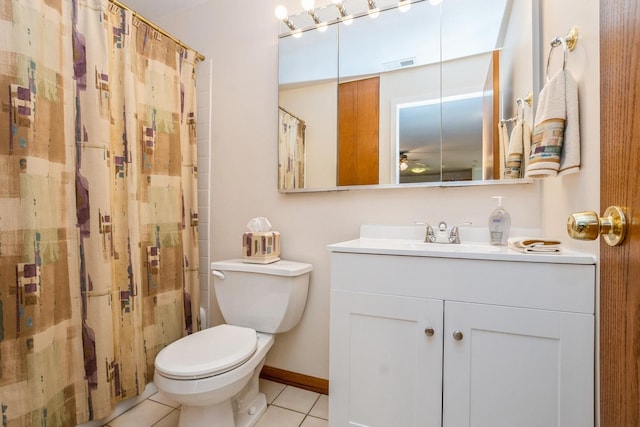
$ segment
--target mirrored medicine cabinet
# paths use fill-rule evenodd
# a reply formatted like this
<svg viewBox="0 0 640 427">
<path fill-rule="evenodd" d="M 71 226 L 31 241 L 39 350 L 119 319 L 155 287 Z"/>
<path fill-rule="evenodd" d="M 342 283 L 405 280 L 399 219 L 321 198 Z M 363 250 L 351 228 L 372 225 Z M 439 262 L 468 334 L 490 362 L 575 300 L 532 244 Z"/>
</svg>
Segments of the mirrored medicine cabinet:
<svg viewBox="0 0 640 427">
<path fill-rule="evenodd" d="M 278 185 L 281 192 L 327 191 L 340 189 L 421 186 L 476 185 L 530 181 L 503 178 L 504 152 L 498 137 L 499 121 L 516 115 L 516 100 L 540 89 L 539 0 L 445 0 L 434 6 L 428 1 L 413 1 L 407 11 L 400 11 L 395 0 L 373 0 L 380 13 L 373 19 L 368 12 L 368 0 L 345 0 L 342 7 L 349 15 L 340 19 L 340 11 L 331 3 L 316 7 L 315 14 L 321 25 L 316 25 L 310 14 L 305 12 L 289 17 L 296 31 L 281 23 L 279 43 L 279 68 Z M 525 117 L 532 121 L 534 104 L 523 106 Z"/>
</svg>

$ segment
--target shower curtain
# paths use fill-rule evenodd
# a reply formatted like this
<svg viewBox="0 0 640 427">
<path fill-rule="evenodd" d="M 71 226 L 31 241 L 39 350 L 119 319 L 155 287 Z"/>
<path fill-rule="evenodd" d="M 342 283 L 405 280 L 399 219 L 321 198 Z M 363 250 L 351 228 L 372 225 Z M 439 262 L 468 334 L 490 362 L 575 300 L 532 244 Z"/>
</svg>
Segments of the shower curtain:
<svg viewBox="0 0 640 427">
<path fill-rule="evenodd" d="M 195 89 L 196 53 L 177 44 L 121 8 L 104 0 L 11 0 L 0 5 L 0 22 L 7 37 L 0 39 L 0 167 L 0 415 L 3 426 L 71 426 L 110 415 L 117 402 L 139 394 L 152 379 L 155 355 L 168 343 L 199 329 L 196 109 Z"/>
<path fill-rule="evenodd" d="M 282 108 L 279 109 L 279 189 L 293 189 L 304 188 L 305 184 L 305 133 L 306 125 L 304 121 L 291 114 Z"/>
</svg>

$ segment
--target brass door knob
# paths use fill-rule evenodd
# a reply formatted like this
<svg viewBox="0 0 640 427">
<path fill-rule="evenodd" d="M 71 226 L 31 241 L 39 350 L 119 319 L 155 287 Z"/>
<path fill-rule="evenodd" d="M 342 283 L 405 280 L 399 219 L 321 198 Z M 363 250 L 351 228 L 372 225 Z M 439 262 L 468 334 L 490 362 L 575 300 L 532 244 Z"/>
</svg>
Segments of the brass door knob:
<svg viewBox="0 0 640 427">
<path fill-rule="evenodd" d="M 458 341 L 460 341 L 462 340 L 464 336 L 462 332 L 458 330 L 457 330 L 453 332 L 453 338 Z"/>
<path fill-rule="evenodd" d="M 429 326 L 430 327 L 425 328 L 425 335 L 430 336 L 428 337 L 434 336 L 435 332 L 434 328 Z"/>
<path fill-rule="evenodd" d="M 579 240 L 596 240 L 601 233 L 606 243 L 611 246 L 616 246 L 622 243 L 625 237 L 627 225 L 626 218 L 622 208 L 615 206 L 608 207 L 601 219 L 596 212 L 582 212 L 571 214 L 568 219 L 567 224 L 567 232 L 571 238 Z"/>
</svg>

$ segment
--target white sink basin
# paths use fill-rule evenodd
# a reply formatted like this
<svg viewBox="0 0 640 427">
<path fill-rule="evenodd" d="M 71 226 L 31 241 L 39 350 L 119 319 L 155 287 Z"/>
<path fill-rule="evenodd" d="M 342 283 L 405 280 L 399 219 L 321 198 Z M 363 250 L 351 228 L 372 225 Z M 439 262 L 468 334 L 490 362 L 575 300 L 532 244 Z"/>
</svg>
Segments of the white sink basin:
<svg viewBox="0 0 640 427">
<path fill-rule="evenodd" d="M 488 229 L 461 229 L 461 244 L 438 243 L 424 243 L 425 231 L 424 226 L 393 226 L 363 225 L 358 239 L 333 244 L 328 246 L 329 250 L 333 252 L 341 252 L 434 257 L 517 261 L 538 262 L 592 264 L 595 260 L 592 255 L 563 250 L 561 254 L 547 254 L 539 253 L 533 254 L 517 252 L 504 246 L 497 246 L 488 244 Z M 534 232 L 524 229 L 519 231 L 520 235 L 535 236 Z M 487 241 L 479 241 L 469 240 L 473 237 L 481 238 L 486 235 Z"/>
<path fill-rule="evenodd" d="M 396 254 L 419 255 L 421 251 L 426 254 L 450 254 L 454 253 L 463 254 L 487 254 L 505 252 L 509 249 L 503 246 L 495 246 L 480 242 L 456 244 L 440 243 L 428 243 L 421 241 L 413 240 L 381 239 L 362 238 L 333 245 L 330 247 L 348 247 L 365 250 L 370 252 Z"/>
</svg>

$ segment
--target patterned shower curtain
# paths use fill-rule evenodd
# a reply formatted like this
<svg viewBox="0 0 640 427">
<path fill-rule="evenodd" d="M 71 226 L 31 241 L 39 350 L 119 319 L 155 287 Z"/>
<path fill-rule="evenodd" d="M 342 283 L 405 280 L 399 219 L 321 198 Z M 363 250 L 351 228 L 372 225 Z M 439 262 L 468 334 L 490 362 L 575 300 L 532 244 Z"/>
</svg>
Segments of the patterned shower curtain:
<svg viewBox="0 0 640 427">
<path fill-rule="evenodd" d="M 279 143 L 279 189 L 297 189 L 304 188 L 305 184 L 305 165 L 306 161 L 305 152 L 305 135 L 306 125 L 304 121 L 293 115 L 282 108 L 279 108 L 279 133 L 278 137 Z"/>
<path fill-rule="evenodd" d="M 139 394 L 152 379 L 154 357 L 165 345 L 199 328 L 197 223 L 196 105 L 195 92 L 196 53 L 183 48 L 108 0 L 7 0 L 0 5 L 0 22 L 3 28 L 0 49 L 0 129 L 0 412 L 2 426 L 69 426 L 110 415 L 117 402 Z"/>
</svg>

